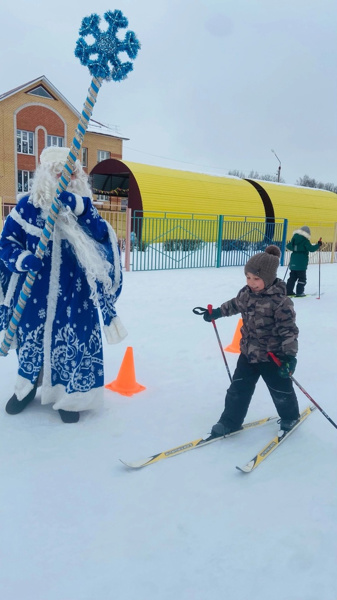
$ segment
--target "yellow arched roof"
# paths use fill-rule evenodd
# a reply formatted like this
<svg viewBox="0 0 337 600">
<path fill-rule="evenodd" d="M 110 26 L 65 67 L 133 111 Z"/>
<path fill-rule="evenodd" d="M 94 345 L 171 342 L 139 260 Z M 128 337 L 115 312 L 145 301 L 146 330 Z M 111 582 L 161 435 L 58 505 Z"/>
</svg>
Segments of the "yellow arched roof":
<svg viewBox="0 0 337 600">
<path fill-rule="evenodd" d="M 136 180 L 140 191 L 144 212 L 153 213 L 157 211 L 214 215 L 224 215 L 248 217 L 265 217 L 265 211 L 261 197 L 249 182 L 238 178 L 226 177 L 221 177 L 185 171 L 170 169 L 130 162 L 123 160 L 124 164 L 130 169 Z"/>
<path fill-rule="evenodd" d="M 331 224 L 337 222 L 337 194 L 325 190 L 296 186 L 292 186 L 262 181 L 256 182 L 266 191 L 272 203 L 274 210 L 275 218 L 287 218 L 290 226 L 295 227 L 301 226 L 305 224 L 317 224 L 322 223 Z"/>
</svg>

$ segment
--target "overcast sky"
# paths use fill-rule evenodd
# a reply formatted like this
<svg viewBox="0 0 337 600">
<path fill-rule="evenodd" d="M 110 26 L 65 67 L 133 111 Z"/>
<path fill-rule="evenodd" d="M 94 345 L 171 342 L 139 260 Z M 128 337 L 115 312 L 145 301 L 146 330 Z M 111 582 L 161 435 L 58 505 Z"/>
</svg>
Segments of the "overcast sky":
<svg viewBox="0 0 337 600">
<path fill-rule="evenodd" d="M 320 181 L 337 183 L 337 4 L 335 0 L 185 0 L 119 0 L 115 5 L 103 0 L 52 1 L 17 0 L 3 2 L 1 9 L 1 94 L 43 74 L 80 112 L 91 80 L 89 72 L 73 54 L 82 18 L 93 13 L 102 15 L 108 10 L 121 9 L 129 22 L 128 29 L 135 31 L 142 45 L 134 64 L 134 70 L 122 83 L 104 82 L 98 96 L 92 118 L 116 127 L 119 134 L 130 139 L 124 143 L 124 158 L 131 161 L 178 169 L 224 175 L 235 168 L 248 175 L 251 170 L 264 174 L 276 174 L 279 164 L 273 149 L 281 161 L 281 176 L 290 185 L 306 174 Z"/>
</svg>

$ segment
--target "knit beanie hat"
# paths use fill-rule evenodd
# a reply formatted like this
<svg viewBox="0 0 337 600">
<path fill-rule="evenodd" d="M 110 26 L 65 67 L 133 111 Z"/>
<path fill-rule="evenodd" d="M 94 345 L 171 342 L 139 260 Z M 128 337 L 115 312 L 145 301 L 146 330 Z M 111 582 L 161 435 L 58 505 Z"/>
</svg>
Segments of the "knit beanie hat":
<svg viewBox="0 0 337 600">
<path fill-rule="evenodd" d="M 250 273 L 259 277 L 265 282 L 265 288 L 269 287 L 274 281 L 276 279 L 277 269 L 279 265 L 279 260 L 281 253 L 279 248 L 275 245 L 271 245 L 266 248 L 264 252 L 259 253 L 251 257 L 246 264 L 244 270 L 245 274 Z"/>
<path fill-rule="evenodd" d="M 310 228 L 307 226 L 302 226 L 300 229 L 305 232 L 310 236 L 311 234 Z"/>
</svg>

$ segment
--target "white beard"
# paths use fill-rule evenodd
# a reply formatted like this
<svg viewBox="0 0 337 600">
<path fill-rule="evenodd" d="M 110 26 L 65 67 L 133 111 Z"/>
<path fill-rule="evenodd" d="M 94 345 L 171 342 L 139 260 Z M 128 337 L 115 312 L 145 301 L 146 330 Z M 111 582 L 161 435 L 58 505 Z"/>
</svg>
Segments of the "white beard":
<svg viewBox="0 0 337 600">
<path fill-rule="evenodd" d="M 80 226 L 74 213 L 67 207 L 62 207 L 54 226 L 56 231 L 60 233 L 61 238 L 68 240 L 72 247 L 78 261 L 85 273 L 91 292 L 90 297 L 98 307 L 98 299 L 96 281 L 103 283 L 104 293 L 108 295 L 113 294 L 113 285 L 110 274 L 111 264 L 106 260 L 100 244 L 88 235 Z M 45 164 L 39 166 L 35 174 L 31 191 L 30 198 L 36 208 L 41 208 L 43 218 L 46 219 L 55 196 L 58 183 L 56 174 L 62 172 L 63 164 Z M 88 177 L 77 160 L 74 171 L 77 179 L 72 179 L 67 186 L 67 191 L 85 197 L 89 197 L 92 201 L 92 193 L 88 181 Z"/>
<path fill-rule="evenodd" d="M 34 206 L 49 211 L 57 189 L 59 181 L 57 175 L 61 173 L 63 168 L 63 163 L 48 163 L 46 164 L 40 164 L 35 172 L 30 195 L 33 202 Z M 71 179 L 67 187 L 69 192 L 82 196 L 86 196 L 92 199 L 92 193 L 88 181 L 88 177 L 84 171 L 79 161 L 76 161 L 73 172 L 76 177 L 75 179 Z"/>
</svg>

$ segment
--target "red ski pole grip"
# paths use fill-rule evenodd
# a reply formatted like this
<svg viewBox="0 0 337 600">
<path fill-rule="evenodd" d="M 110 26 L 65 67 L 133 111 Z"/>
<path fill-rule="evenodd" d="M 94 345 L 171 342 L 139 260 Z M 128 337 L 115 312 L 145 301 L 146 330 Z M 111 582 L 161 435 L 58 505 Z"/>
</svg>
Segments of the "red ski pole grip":
<svg viewBox="0 0 337 600">
<path fill-rule="evenodd" d="M 210 304 L 208 304 L 207 307 L 209 314 L 212 314 L 212 305 Z"/>
<path fill-rule="evenodd" d="M 269 352 L 267 353 L 278 366 L 281 366 L 282 363 L 281 362 L 272 352 Z"/>
</svg>

